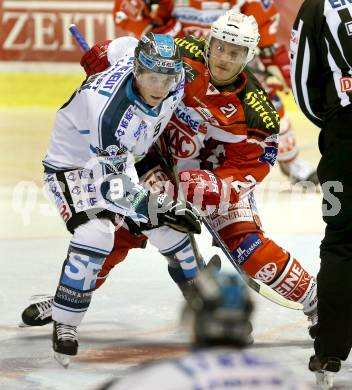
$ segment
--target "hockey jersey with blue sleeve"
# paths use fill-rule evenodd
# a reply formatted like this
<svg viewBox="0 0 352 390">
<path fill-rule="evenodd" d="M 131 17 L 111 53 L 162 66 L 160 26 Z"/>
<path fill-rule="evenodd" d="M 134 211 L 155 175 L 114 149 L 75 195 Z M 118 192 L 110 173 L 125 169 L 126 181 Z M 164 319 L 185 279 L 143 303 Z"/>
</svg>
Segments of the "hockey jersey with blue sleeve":
<svg viewBox="0 0 352 390">
<path fill-rule="evenodd" d="M 166 126 L 175 108 L 182 99 L 184 82 L 180 83 L 175 91 L 171 93 L 158 107 L 152 108 L 146 105 L 134 91 L 133 84 L 133 52 L 138 40 L 124 37 L 123 42 L 126 46 L 126 39 L 130 39 L 130 44 L 127 51 L 106 70 L 90 77 L 78 88 L 73 96 L 58 112 L 50 144 L 43 163 L 47 170 L 58 171 L 87 167 L 87 165 L 97 162 L 103 167 L 103 174 L 107 165 L 111 170 L 125 173 L 137 182 L 138 178 L 134 168 L 134 162 L 145 155 L 150 147 L 160 135 Z"/>
<path fill-rule="evenodd" d="M 133 85 L 133 53 L 138 41 L 134 38 L 118 38 L 114 44 L 120 51 L 110 67 L 104 71 L 91 76 L 77 89 L 71 99 L 60 108 L 57 114 L 53 132 L 46 156 L 43 162 L 46 172 L 56 172 L 80 169 L 87 169 L 93 172 L 96 187 L 100 186 L 110 174 L 123 174 L 130 178 L 133 183 L 138 183 L 139 179 L 134 165 L 136 160 L 141 159 L 161 134 L 169 121 L 174 110 L 182 99 L 184 86 L 184 78 L 158 107 L 149 107 L 135 92 Z M 102 199 L 101 207 L 111 209 L 111 205 L 106 205 Z M 112 211 L 121 212 L 115 210 L 112 206 Z"/>
</svg>

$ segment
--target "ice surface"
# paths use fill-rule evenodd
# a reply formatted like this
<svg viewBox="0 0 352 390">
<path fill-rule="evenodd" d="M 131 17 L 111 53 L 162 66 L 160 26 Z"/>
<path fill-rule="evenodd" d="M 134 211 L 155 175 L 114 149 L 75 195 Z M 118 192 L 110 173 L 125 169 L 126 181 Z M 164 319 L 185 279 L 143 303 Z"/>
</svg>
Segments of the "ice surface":
<svg viewBox="0 0 352 390">
<path fill-rule="evenodd" d="M 67 247 L 68 239 L 0 240 L 0 255 L 1 269 L 6 271 L 1 278 L 0 300 L 1 304 L 0 335 L 0 389 L 35 390 L 93 389 L 113 375 L 124 376 L 128 368 L 145 360 L 179 356 L 187 351 L 188 334 L 178 328 L 179 313 L 183 303 L 181 295 L 168 276 L 166 265 L 163 259 L 153 247 L 143 250 L 133 250 L 126 261 L 113 271 L 111 277 L 101 289 L 95 293 L 91 307 L 79 329 L 80 343 L 79 355 L 75 357 L 67 370 L 59 366 L 52 356 L 51 345 L 51 326 L 21 329 L 17 327 L 21 311 L 28 303 L 28 298 L 33 294 L 54 292 Z M 253 294 L 257 305 L 254 320 L 254 344 L 251 348 L 253 353 L 273 359 L 290 368 L 302 379 L 313 385 L 314 377 L 307 369 L 308 358 L 312 352 L 312 342 L 306 333 L 306 321 L 303 313 L 283 308 Z M 318 248 L 321 234 L 300 234 L 277 235 L 273 237 L 281 245 L 294 253 L 311 272 L 317 272 L 318 263 Z M 344 385 L 352 380 L 351 365 L 347 362 L 335 382 Z M 219 251 L 210 247 L 208 234 L 204 234 L 199 240 L 203 253 L 206 257 Z M 233 270 L 231 266 L 223 256 L 223 270 Z"/>
</svg>

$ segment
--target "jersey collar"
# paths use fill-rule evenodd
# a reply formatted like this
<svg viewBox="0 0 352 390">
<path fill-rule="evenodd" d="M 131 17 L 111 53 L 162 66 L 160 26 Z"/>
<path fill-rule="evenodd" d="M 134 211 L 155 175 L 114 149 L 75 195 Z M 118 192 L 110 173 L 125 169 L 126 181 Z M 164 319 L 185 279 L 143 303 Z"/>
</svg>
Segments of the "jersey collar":
<svg viewBox="0 0 352 390">
<path fill-rule="evenodd" d="M 126 87 L 126 93 L 129 100 L 143 112 L 148 115 L 154 117 L 158 117 L 160 113 L 163 102 L 159 105 L 156 107 L 152 107 L 144 102 L 136 93 L 134 89 L 133 82 L 133 77 L 130 77 L 127 82 Z"/>
</svg>

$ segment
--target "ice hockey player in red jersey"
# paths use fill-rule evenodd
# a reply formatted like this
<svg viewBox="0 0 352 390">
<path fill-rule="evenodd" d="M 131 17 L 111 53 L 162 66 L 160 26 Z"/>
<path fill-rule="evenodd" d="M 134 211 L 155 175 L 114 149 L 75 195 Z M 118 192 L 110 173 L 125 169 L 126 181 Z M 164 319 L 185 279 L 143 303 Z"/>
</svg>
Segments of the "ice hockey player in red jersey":
<svg viewBox="0 0 352 390">
<path fill-rule="evenodd" d="M 240 12 L 246 15 L 252 15 L 256 18 L 259 28 L 261 39 L 258 45 L 258 54 L 250 65 L 261 82 L 265 84 L 268 94 L 281 118 L 278 161 L 281 170 L 290 180 L 294 184 L 298 182 L 309 181 L 318 185 L 318 180 L 315 169 L 306 161 L 298 157 L 299 152 L 293 127 L 284 107 L 282 100 L 277 92 L 290 89 L 291 85 L 289 69 L 289 60 L 286 47 L 277 41 L 277 32 L 280 16 L 273 0 L 257 0 L 253 1 L 243 0 L 186 0 L 159 0 L 115 0 L 113 14 L 114 19 L 117 27 L 126 33 L 139 37 L 149 31 L 169 34 L 175 37 L 182 37 L 192 35 L 198 38 L 205 38 L 209 31 L 211 24 L 220 16 L 230 9 L 237 13 Z"/>
<path fill-rule="evenodd" d="M 314 279 L 295 258 L 263 233 L 255 202 L 253 190 L 257 184 L 263 181 L 276 161 L 279 117 L 262 86 L 245 66 L 253 58 L 259 39 L 259 33 L 255 18 L 229 12 L 213 23 L 209 38 L 205 40 L 189 37 L 176 40 L 182 54 L 186 76 L 185 95 L 182 102 L 176 109 L 166 130 L 180 178 L 180 183 L 188 199 L 201 208 L 239 262 L 246 273 L 263 282 L 287 299 L 303 303 L 305 315 L 316 321 L 316 285 Z M 97 280 L 97 287 L 102 283 L 112 268 L 126 257 L 129 249 L 143 247 L 147 236 L 152 244 L 167 258 L 169 274 L 186 296 L 198 272 L 189 240 L 186 234 L 172 232 L 166 226 L 147 232 L 140 232 L 126 220 L 124 227 L 117 230 L 114 249 L 105 262 Z M 146 188 L 153 189 L 160 182 L 167 182 L 168 178 L 160 159 L 147 157 L 136 164 L 137 171 Z M 81 62 L 88 74 L 94 72 L 90 65 L 102 61 L 97 45 L 83 57 Z M 43 315 L 32 305 L 39 319 L 38 324 L 27 318 L 34 314 L 25 311 L 24 323 L 41 325 L 42 317 L 49 317 L 50 311 Z M 113 59 L 114 41 L 108 47 L 108 57 Z"/>
</svg>

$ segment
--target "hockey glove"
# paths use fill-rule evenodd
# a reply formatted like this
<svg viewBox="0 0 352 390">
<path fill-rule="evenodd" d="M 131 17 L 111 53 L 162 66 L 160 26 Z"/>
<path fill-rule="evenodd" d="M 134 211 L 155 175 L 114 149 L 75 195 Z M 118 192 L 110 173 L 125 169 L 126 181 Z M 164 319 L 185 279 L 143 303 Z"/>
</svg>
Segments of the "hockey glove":
<svg viewBox="0 0 352 390">
<path fill-rule="evenodd" d="M 282 81 L 287 88 L 291 88 L 290 69 L 290 63 L 287 48 L 283 45 L 277 47 L 273 46 L 266 47 L 261 49 L 259 56 L 267 71 L 277 78 Z"/>
<path fill-rule="evenodd" d="M 80 61 L 81 66 L 83 67 L 85 71 L 88 76 L 101 72 L 108 68 L 110 66 L 107 55 L 107 50 L 111 40 L 106 40 L 104 43 L 95 45 L 88 51 L 83 55 Z"/>
<path fill-rule="evenodd" d="M 190 202 L 179 200 L 176 201 L 172 199 L 165 194 L 149 194 L 148 211 L 150 222 L 154 227 L 157 227 L 165 225 L 175 230 L 182 232 L 199 234 L 201 231 L 201 217 L 199 212 Z"/>
<path fill-rule="evenodd" d="M 207 206 L 217 206 L 212 210 L 215 210 L 220 204 L 223 201 L 230 195 L 230 188 L 227 182 L 218 177 L 210 171 L 202 170 L 186 170 L 179 173 L 180 185 L 187 200 L 191 202 L 205 212 Z"/>
</svg>

